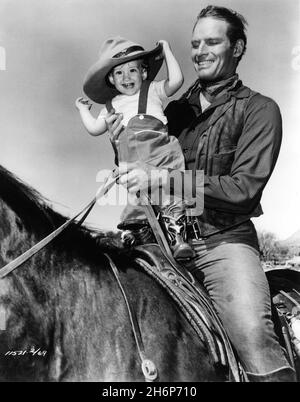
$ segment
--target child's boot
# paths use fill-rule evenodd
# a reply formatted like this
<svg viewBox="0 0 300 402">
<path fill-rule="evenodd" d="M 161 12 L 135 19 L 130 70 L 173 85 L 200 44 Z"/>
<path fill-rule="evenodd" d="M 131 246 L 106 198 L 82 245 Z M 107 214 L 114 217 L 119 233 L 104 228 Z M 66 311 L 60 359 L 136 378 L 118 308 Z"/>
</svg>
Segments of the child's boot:
<svg viewBox="0 0 300 402">
<path fill-rule="evenodd" d="M 168 210 L 168 216 L 165 212 L 167 211 L 162 211 L 161 219 L 164 225 L 165 230 L 171 250 L 175 259 L 189 259 L 193 258 L 195 253 L 191 247 L 187 242 L 186 223 L 186 217 L 184 213 L 178 216 L 173 216 L 170 214 L 171 210 Z"/>
</svg>

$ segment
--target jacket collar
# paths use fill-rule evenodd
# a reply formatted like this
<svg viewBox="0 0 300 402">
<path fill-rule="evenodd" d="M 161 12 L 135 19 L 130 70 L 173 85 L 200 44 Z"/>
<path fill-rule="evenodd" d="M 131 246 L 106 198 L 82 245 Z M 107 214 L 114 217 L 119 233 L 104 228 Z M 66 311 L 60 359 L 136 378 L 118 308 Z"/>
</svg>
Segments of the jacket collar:
<svg viewBox="0 0 300 402">
<path fill-rule="evenodd" d="M 247 98 L 251 95 L 251 90 L 247 87 L 245 87 L 242 83 L 242 81 L 238 81 L 235 87 L 231 89 L 224 94 L 218 97 L 216 97 L 209 107 L 202 114 L 206 114 L 210 112 L 211 110 L 216 108 L 216 107 L 226 103 L 233 97 L 237 98 L 238 99 Z"/>
<path fill-rule="evenodd" d="M 201 83 L 199 80 L 199 88 L 200 90 L 209 102 L 211 103 L 217 98 L 232 90 L 237 87 L 241 84 L 238 74 L 233 74 L 232 76 L 224 80 L 218 81 L 220 82 L 210 83 Z"/>
<path fill-rule="evenodd" d="M 242 82 L 238 81 L 237 85 L 233 88 L 220 97 L 216 97 L 209 107 L 202 113 L 195 117 L 195 119 L 191 122 L 190 127 L 195 126 L 199 121 L 203 119 L 203 123 L 201 126 L 199 134 L 201 135 L 207 128 L 215 123 L 227 110 L 231 104 L 230 100 L 233 98 L 239 99 L 248 98 L 251 94 L 252 91 L 247 87 L 243 86 Z M 217 110 L 215 109 L 220 106 Z"/>
<path fill-rule="evenodd" d="M 211 104 L 202 114 L 201 109 L 199 95 L 200 95 L 201 87 L 197 79 L 192 85 L 181 97 L 178 102 L 188 103 L 193 110 L 195 115 L 195 117 L 191 122 L 189 126 L 192 126 L 202 118 L 211 114 L 216 107 L 229 102 L 232 97 L 239 99 L 251 97 L 250 96 L 252 92 L 248 87 L 244 86 L 241 80 L 238 79 L 234 81 L 234 85 L 231 85 L 229 89 L 228 86 L 226 92 L 215 97 L 214 101 Z"/>
</svg>

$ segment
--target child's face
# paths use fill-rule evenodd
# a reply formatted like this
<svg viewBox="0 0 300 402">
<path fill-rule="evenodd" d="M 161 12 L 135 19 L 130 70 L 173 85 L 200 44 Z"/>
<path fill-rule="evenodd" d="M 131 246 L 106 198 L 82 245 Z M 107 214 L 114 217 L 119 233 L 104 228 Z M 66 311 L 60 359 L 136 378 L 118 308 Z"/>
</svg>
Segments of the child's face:
<svg viewBox="0 0 300 402">
<path fill-rule="evenodd" d="M 109 75 L 109 79 L 110 81 L 120 93 L 127 95 L 133 95 L 137 93 L 140 89 L 143 81 L 147 78 L 147 73 L 144 67 L 143 68 L 141 60 L 134 60 L 127 63 L 125 63 L 115 67 Z"/>
</svg>

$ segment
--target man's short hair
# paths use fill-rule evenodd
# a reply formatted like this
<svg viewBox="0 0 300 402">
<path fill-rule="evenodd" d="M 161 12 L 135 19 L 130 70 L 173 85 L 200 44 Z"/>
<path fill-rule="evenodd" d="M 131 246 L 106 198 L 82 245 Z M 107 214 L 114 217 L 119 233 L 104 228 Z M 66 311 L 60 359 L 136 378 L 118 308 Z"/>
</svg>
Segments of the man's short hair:
<svg viewBox="0 0 300 402">
<path fill-rule="evenodd" d="M 234 46 L 238 39 L 242 39 L 244 42 L 244 47 L 243 52 L 238 59 L 238 63 L 246 51 L 247 42 L 246 31 L 247 22 L 245 18 L 240 14 L 231 9 L 225 7 L 221 7 L 210 5 L 205 8 L 201 10 L 197 17 L 196 24 L 195 22 L 194 29 L 200 18 L 211 17 L 222 20 L 226 21 L 228 24 L 228 28 L 227 35 L 229 39 L 232 46 Z"/>
</svg>

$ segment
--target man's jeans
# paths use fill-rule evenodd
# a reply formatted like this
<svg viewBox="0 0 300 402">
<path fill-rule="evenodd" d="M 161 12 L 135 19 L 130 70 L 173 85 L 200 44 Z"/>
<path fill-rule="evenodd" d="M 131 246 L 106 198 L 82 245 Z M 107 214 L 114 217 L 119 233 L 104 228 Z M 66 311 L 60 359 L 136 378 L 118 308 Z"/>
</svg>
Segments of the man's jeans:
<svg viewBox="0 0 300 402">
<path fill-rule="evenodd" d="M 287 376 L 284 381 L 293 381 L 294 374 L 279 344 L 271 318 L 271 302 L 268 282 L 260 263 L 258 250 L 246 244 L 218 242 L 212 239 L 202 241 L 193 241 L 193 247 L 196 253 L 195 259 L 186 266 L 196 279 L 203 283 L 208 291 L 216 309 L 246 371 L 251 379 L 262 381 L 264 376 L 271 382 L 273 374 L 285 372 Z M 282 381 L 280 378 L 273 381 Z"/>
</svg>

